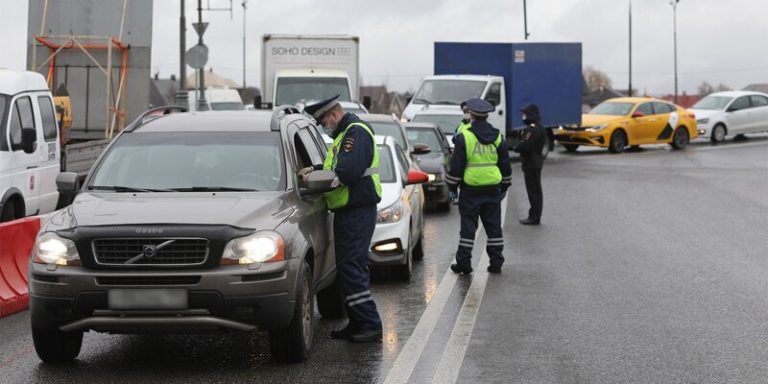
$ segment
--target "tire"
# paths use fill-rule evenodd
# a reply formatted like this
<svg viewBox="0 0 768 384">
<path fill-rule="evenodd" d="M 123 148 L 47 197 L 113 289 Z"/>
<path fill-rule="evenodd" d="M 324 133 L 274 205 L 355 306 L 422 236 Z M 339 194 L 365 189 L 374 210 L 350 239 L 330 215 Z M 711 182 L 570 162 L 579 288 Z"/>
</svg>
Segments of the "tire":
<svg viewBox="0 0 768 384">
<path fill-rule="evenodd" d="M 344 318 L 346 314 L 346 309 L 340 282 L 339 283 L 338 276 L 333 283 L 327 287 L 316 293 L 318 310 L 321 316 L 326 319 L 337 319 Z"/>
<path fill-rule="evenodd" d="M 7 200 L 0 213 L 0 222 L 7 222 L 22 218 L 24 217 L 24 207 L 16 204 L 17 198 L 12 198 Z"/>
<path fill-rule="evenodd" d="M 566 151 L 571 153 L 576 152 L 578 148 L 581 145 L 577 144 L 562 144 Z"/>
<path fill-rule="evenodd" d="M 714 126 L 710 136 L 710 139 L 711 143 L 716 144 L 722 143 L 725 139 L 727 132 L 726 128 L 723 124 L 719 123 L 718 124 Z"/>
<path fill-rule="evenodd" d="M 395 279 L 399 281 L 407 282 L 411 280 L 412 275 L 413 259 L 413 253 L 410 249 L 410 237 L 405 245 L 405 254 L 406 263 L 402 265 L 397 265 L 392 267 L 392 273 Z"/>
<path fill-rule="evenodd" d="M 673 139 L 671 145 L 673 149 L 680 150 L 684 149 L 688 145 L 690 138 L 688 131 L 685 127 L 679 127 L 673 135 Z"/>
<path fill-rule="evenodd" d="M 417 260 L 418 261 L 423 260 L 424 256 L 423 245 L 424 241 L 423 240 L 424 235 L 423 234 L 423 226 L 420 232 L 419 239 L 413 251 L 413 260 Z"/>
<path fill-rule="evenodd" d="M 296 297 L 296 303 L 294 310 L 293 318 L 287 328 L 280 330 L 269 331 L 270 347 L 272 358 L 280 362 L 288 363 L 301 362 L 307 360 L 310 355 L 312 345 L 313 333 L 314 296 L 311 272 L 308 264 L 305 261 L 302 266 L 301 279 Z"/>
<path fill-rule="evenodd" d="M 79 355 L 82 345 L 83 335 L 83 331 L 64 332 L 57 329 L 45 330 L 33 326 L 32 329 L 33 342 L 35 350 L 39 358 L 46 364 L 57 364 L 70 363 Z"/>
<path fill-rule="evenodd" d="M 613 132 L 611 136 L 608 149 L 610 153 L 619 153 L 623 152 L 627 144 L 627 139 L 626 135 L 624 131 L 619 129 Z"/>
</svg>

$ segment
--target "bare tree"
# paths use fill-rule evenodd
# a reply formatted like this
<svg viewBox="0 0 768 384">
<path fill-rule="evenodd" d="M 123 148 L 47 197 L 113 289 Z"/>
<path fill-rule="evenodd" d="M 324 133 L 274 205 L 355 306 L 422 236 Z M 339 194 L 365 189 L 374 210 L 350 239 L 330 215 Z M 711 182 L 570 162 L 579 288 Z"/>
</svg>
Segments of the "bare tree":
<svg viewBox="0 0 768 384">
<path fill-rule="evenodd" d="M 701 96 L 705 96 L 715 92 L 715 88 L 709 83 L 705 81 L 698 86 L 698 94 Z"/>
<path fill-rule="evenodd" d="M 612 87 L 612 83 L 610 79 L 606 73 L 590 66 L 587 66 L 584 70 L 583 74 L 586 82 L 589 89 L 593 91 L 600 91 L 604 89 L 609 89 Z"/>
<path fill-rule="evenodd" d="M 715 91 L 720 92 L 727 91 L 731 91 L 732 89 L 732 88 L 722 83 L 720 83 L 715 89 Z"/>
</svg>

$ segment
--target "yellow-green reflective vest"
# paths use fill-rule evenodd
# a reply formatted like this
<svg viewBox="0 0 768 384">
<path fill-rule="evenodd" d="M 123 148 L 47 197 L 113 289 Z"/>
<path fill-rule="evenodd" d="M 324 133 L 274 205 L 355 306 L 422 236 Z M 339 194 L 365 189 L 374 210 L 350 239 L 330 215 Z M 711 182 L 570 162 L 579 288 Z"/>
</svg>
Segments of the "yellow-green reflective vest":
<svg viewBox="0 0 768 384">
<path fill-rule="evenodd" d="M 463 121 L 462 121 L 457 128 L 456 131 L 455 135 L 459 136 L 458 135 L 463 133 L 469 129 L 470 127 L 471 129 L 471 122 L 464 123 Z"/>
<path fill-rule="evenodd" d="M 493 143 L 489 144 L 482 144 L 471 130 L 467 130 L 463 132 L 466 145 L 467 164 L 464 172 L 463 179 L 464 184 L 471 186 L 488 186 L 500 184 L 502 178 L 501 172 L 497 164 L 498 160 L 497 150 L 501 143 L 502 139 L 500 133 Z"/>
<path fill-rule="evenodd" d="M 346 129 L 335 138 L 331 146 L 328 150 L 323 166 L 323 170 L 335 170 L 337 160 L 337 156 L 344 138 L 348 130 L 353 126 L 357 126 L 363 128 L 371 137 L 373 145 L 373 158 L 369 167 L 365 172 L 363 176 L 371 176 L 378 196 L 382 196 L 380 178 L 378 171 L 379 163 L 379 156 L 373 132 L 365 125 L 360 123 L 352 123 L 346 127 Z M 342 208 L 348 204 L 349 198 L 349 187 L 343 184 L 332 191 L 325 193 L 325 198 L 328 209 L 333 210 Z"/>
</svg>

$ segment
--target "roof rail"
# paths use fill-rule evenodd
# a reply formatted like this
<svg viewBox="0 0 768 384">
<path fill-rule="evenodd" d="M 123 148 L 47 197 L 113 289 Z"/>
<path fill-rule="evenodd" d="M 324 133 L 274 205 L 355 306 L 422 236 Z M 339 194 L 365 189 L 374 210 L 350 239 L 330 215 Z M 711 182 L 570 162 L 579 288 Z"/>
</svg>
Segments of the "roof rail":
<svg viewBox="0 0 768 384">
<path fill-rule="evenodd" d="M 280 105 L 274 109 L 271 119 L 270 126 L 271 131 L 280 131 L 280 126 L 279 121 L 287 115 L 296 114 L 301 114 L 297 106 L 293 105 Z"/>
<path fill-rule="evenodd" d="M 125 128 L 125 131 L 131 132 L 145 124 L 147 121 L 152 120 L 159 117 L 177 112 L 187 112 L 187 108 L 181 106 L 175 105 L 168 105 L 152 108 L 144 112 L 132 122 L 129 126 Z"/>
</svg>

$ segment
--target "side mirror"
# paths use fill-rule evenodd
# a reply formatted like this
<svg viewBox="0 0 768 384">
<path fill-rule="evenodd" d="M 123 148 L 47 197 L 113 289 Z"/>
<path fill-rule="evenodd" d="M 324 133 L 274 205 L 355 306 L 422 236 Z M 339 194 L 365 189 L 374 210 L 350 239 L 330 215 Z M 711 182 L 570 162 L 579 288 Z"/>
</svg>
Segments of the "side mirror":
<svg viewBox="0 0 768 384">
<path fill-rule="evenodd" d="M 413 153 L 416 155 L 420 155 L 427 154 L 431 152 L 431 148 L 428 145 L 424 144 L 415 144 Z"/>
<path fill-rule="evenodd" d="M 333 171 L 319 170 L 320 171 L 315 171 L 308 174 L 305 188 L 300 189 L 300 193 L 302 196 L 307 195 L 314 195 L 332 191 L 338 184 L 338 180 L 336 175 Z"/>
<path fill-rule="evenodd" d="M 740 110 L 740 108 L 731 106 L 726 109 L 726 112 L 734 112 Z"/>
<path fill-rule="evenodd" d="M 262 109 L 262 97 L 261 95 L 257 95 L 254 97 L 254 101 L 253 103 L 255 108 L 258 110 Z"/>
<path fill-rule="evenodd" d="M 637 111 L 635 112 L 630 116 L 633 118 L 637 118 L 642 117 L 645 115 L 641 112 Z"/>
<path fill-rule="evenodd" d="M 419 184 L 424 183 L 428 181 L 428 175 L 424 172 L 413 170 L 409 170 L 407 174 L 407 176 L 406 185 Z"/>
<path fill-rule="evenodd" d="M 57 175 L 56 180 L 57 189 L 59 193 L 67 197 L 72 197 L 76 195 L 79 191 L 79 181 L 78 174 L 73 172 L 64 172 Z"/>
<path fill-rule="evenodd" d="M 36 149 L 36 142 L 37 138 L 36 136 L 36 132 L 34 128 L 22 128 L 22 140 L 21 147 L 24 152 L 28 154 L 34 153 Z"/>
<path fill-rule="evenodd" d="M 369 96 L 364 96 L 363 99 L 363 106 L 368 110 L 370 110 L 372 102 L 371 97 Z"/>
</svg>

